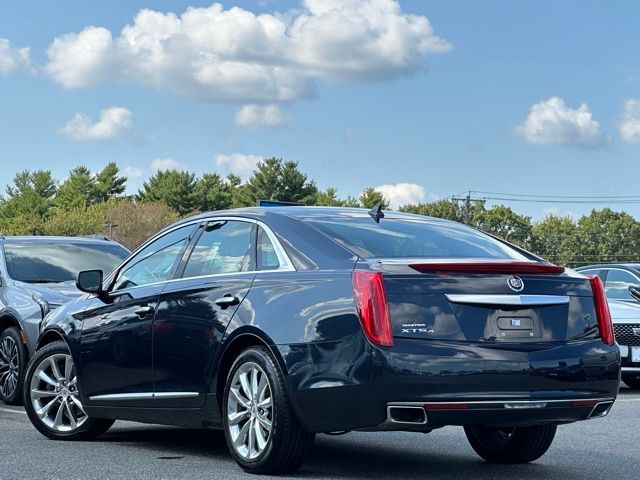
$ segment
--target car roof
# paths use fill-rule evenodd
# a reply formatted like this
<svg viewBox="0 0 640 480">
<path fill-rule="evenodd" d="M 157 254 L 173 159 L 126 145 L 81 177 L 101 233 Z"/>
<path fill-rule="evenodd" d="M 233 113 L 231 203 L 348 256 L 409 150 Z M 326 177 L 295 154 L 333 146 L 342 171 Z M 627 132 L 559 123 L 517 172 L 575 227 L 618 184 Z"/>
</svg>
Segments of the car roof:
<svg viewBox="0 0 640 480">
<path fill-rule="evenodd" d="M 312 220 L 326 218 L 341 218 L 348 217 L 365 218 L 369 216 L 369 210 L 364 208 L 339 207 L 319 206 L 295 206 L 284 205 L 280 206 L 256 207 L 248 207 L 224 210 L 204 212 L 184 219 L 172 225 L 184 224 L 200 218 L 204 219 L 213 216 L 244 216 L 252 218 L 267 218 L 273 216 L 283 216 L 301 220 Z M 384 210 L 385 218 L 410 218 L 422 220 L 451 223 L 449 220 L 426 216 L 388 210 Z"/>
<path fill-rule="evenodd" d="M 596 269 L 619 268 L 635 270 L 640 271 L 640 263 L 605 263 L 603 264 L 598 264 L 581 266 L 576 268 L 577 271 L 588 269 Z"/>
<path fill-rule="evenodd" d="M 116 245 L 121 246 L 118 242 L 101 237 L 68 236 L 1 236 L 0 241 L 6 243 L 73 243 L 102 244 Z"/>
</svg>

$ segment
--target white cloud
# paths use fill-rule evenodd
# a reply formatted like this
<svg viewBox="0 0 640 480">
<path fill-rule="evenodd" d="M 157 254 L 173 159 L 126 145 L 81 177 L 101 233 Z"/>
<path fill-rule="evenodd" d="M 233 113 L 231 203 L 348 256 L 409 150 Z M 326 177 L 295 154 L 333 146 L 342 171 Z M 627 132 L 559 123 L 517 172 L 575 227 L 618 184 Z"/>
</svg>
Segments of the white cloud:
<svg viewBox="0 0 640 480">
<path fill-rule="evenodd" d="M 145 174 L 145 170 L 138 167 L 128 165 L 123 168 L 122 173 L 128 179 L 142 178 Z"/>
<path fill-rule="evenodd" d="M 279 106 L 273 104 L 261 106 L 253 104 L 243 105 L 236 113 L 233 119 L 237 125 L 247 127 L 267 127 L 271 128 L 276 127 L 285 126 L 293 123 L 294 118 L 281 110 Z"/>
<path fill-rule="evenodd" d="M 99 120 L 94 123 L 88 116 L 83 113 L 78 113 L 61 128 L 60 132 L 76 140 L 109 140 L 121 137 L 133 128 L 133 114 L 125 108 L 119 107 L 112 107 L 101 111 Z"/>
<path fill-rule="evenodd" d="M 384 184 L 373 188 L 384 195 L 385 200 L 389 202 L 391 208 L 396 209 L 402 205 L 424 203 L 427 197 L 427 193 L 423 186 L 412 183 L 399 183 L 395 184 Z M 430 194 L 429 197 L 433 198 L 434 196 Z"/>
<path fill-rule="evenodd" d="M 0 38 L 0 74 L 6 74 L 18 69 L 19 68 L 28 68 L 31 64 L 29 52 L 29 48 L 18 48 L 12 47 L 10 41 L 4 38 Z"/>
<path fill-rule="evenodd" d="M 620 137 L 625 141 L 629 142 L 640 143 L 640 100 L 634 100 L 632 99 L 625 102 L 619 128 Z"/>
<path fill-rule="evenodd" d="M 56 81 L 69 88 L 80 87 L 110 80 L 131 82 L 169 90 L 198 100 L 251 103 L 292 101 L 313 96 L 317 80 L 352 82 L 384 81 L 410 74 L 424 67 L 424 55 L 451 50 L 451 44 L 436 35 L 428 19 L 423 16 L 404 13 L 396 0 L 303 0 L 299 8 L 284 12 L 257 14 L 239 7 L 225 9 L 219 2 L 204 8 L 190 7 L 180 14 L 143 9 L 117 36 L 105 28 L 89 26 L 79 33 L 70 33 L 54 39 L 47 51 L 48 59 L 46 70 Z"/>
<path fill-rule="evenodd" d="M 263 156 L 237 153 L 228 155 L 222 154 L 215 155 L 214 164 L 219 171 L 223 174 L 232 173 L 239 176 L 241 179 L 246 180 L 251 176 L 256 167 L 256 165 L 259 161 L 263 160 Z"/>
<path fill-rule="evenodd" d="M 517 132 L 521 134 L 528 143 L 544 145 L 560 145 L 578 147 L 595 147 L 601 145 L 604 139 L 599 123 L 594 119 L 586 103 L 581 104 L 577 109 L 567 107 L 564 100 L 558 97 L 552 97 L 547 100 L 534 104 L 531 108 L 528 116 L 524 123 L 517 128 Z"/>
<path fill-rule="evenodd" d="M 151 170 L 155 172 L 161 171 L 172 170 L 186 170 L 187 168 L 185 165 L 171 158 L 155 158 L 151 163 Z"/>
<path fill-rule="evenodd" d="M 115 66 L 115 62 L 111 32 L 105 28 L 90 26 L 78 34 L 70 33 L 54 39 L 52 43 L 47 50 L 48 62 L 44 70 L 66 88 L 83 87 L 107 79 Z"/>
</svg>

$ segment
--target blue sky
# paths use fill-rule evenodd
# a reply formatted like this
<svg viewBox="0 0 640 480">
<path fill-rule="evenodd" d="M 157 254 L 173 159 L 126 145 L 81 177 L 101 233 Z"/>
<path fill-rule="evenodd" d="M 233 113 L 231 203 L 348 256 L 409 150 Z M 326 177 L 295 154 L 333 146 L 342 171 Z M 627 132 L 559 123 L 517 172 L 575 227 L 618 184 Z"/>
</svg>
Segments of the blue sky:
<svg viewBox="0 0 640 480">
<path fill-rule="evenodd" d="M 585 1 L 447 1 L 335 0 L 222 2 L 223 9 L 211 7 L 211 2 L 150 1 L 104 2 L 69 1 L 45 2 L 0 2 L 0 171 L 0 185 L 7 184 L 18 170 L 49 169 L 60 179 L 78 163 L 95 170 L 112 160 L 129 173 L 132 192 L 155 168 L 177 167 L 200 172 L 233 170 L 246 175 L 257 158 L 271 155 L 295 160 L 322 187 L 335 186 L 341 196 L 358 195 L 365 186 L 381 186 L 394 202 L 429 200 L 469 190 L 546 195 L 640 195 L 637 176 L 640 153 L 640 32 L 640 3 Z M 517 211 L 540 218 L 548 208 L 580 214 L 590 209 L 591 205 L 511 203 Z M 163 40 L 148 50 L 135 51 L 125 40 L 141 45 L 150 37 Z M 143 9 L 179 15 L 135 17 Z M 640 217 L 640 205 L 617 205 L 633 214 Z M 178 17 L 192 6 L 190 20 Z M 130 36 L 120 33 L 129 24 Z M 261 37 L 263 26 L 271 33 Z"/>
</svg>

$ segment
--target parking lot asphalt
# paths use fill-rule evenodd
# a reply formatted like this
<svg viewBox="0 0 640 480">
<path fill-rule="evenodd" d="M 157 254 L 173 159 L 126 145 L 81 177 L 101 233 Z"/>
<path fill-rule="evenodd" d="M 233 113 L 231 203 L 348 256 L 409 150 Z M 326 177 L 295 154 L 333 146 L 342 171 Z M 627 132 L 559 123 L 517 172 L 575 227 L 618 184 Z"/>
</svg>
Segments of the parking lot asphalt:
<svg viewBox="0 0 640 480">
<path fill-rule="evenodd" d="M 528 465 L 489 465 L 478 458 L 468 445 L 461 428 L 449 427 L 428 434 L 412 433 L 352 433 L 337 437 L 318 435 L 313 453 L 307 462 L 292 478 L 317 479 L 325 478 L 482 479 L 640 479 L 636 453 L 640 436 L 640 394 L 623 387 L 617 402 L 608 417 L 559 427 L 554 444 L 546 455 L 536 462 Z M 259 478 L 243 472 L 228 455 L 223 432 L 193 430 L 117 421 L 111 430 L 97 440 L 90 442 L 60 442 L 46 439 L 33 428 L 22 408 L 6 406 L 0 402 L 0 480 L 27 479 L 224 479 Z"/>
</svg>

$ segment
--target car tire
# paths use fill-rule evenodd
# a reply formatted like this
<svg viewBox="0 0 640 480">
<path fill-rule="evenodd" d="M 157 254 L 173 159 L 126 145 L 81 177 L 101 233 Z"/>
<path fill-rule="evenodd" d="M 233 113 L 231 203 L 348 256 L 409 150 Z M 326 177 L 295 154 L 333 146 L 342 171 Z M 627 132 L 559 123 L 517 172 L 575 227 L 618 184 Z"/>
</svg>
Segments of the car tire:
<svg viewBox="0 0 640 480">
<path fill-rule="evenodd" d="M 113 425 L 114 420 L 100 419 L 88 417 L 84 411 L 80 399 L 80 388 L 78 384 L 72 357 L 65 342 L 59 341 L 45 346 L 34 355 L 27 368 L 24 384 L 24 403 L 26 412 L 31 422 L 38 431 L 48 438 L 56 440 L 91 440 L 104 433 Z"/>
<path fill-rule="evenodd" d="M 504 429 L 476 426 L 465 426 L 464 430 L 470 445 L 479 456 L 491 463 L 497 463 L 518 464 L 531 462 L 539 458 L 547 452 L 554 438 L 556 431 L 556 425 L 544 425 L 542 426 L 523 427 Z"/>
<path fill-rule="evenodd" d="M 635 390 L 640 389 L 640 377 L 638 376 L 634 376 L 624 375 L 623 374 L 622 379 L 626 385 L 630 388 Z"/>
<path fill-rule="evenodd" d="M 223 407 L 222 414 L 226 441 L 232 455 L 238 464 L 247 472 L 262 474 L 280 474 L 294 471 L 303 464 L 313 445 L 316 434 L 305 432 L 294 412 L 286 391 L 284 377 L 271 353 L 267 348 L 256 346 L 244 350 L 235 361 L 228 374 L 223 396 Z"/>
<path fill-rule="evenodd" d="M 9 327 L 3 331 L 0 337 L 0 400 L 9 405 L 20 405 L 22 402 L 22 395 L 23 381 L 28 359 L 28 354 L 19 331 L 18 327 Z"/>
</svg>

